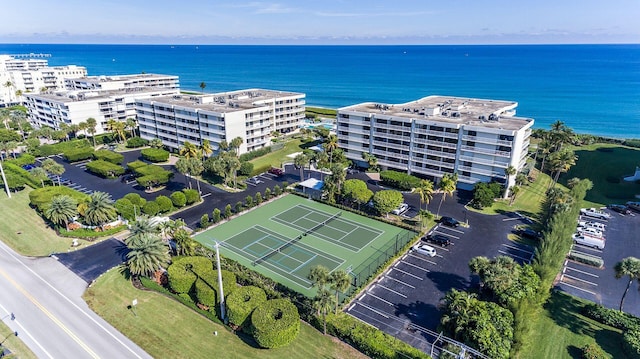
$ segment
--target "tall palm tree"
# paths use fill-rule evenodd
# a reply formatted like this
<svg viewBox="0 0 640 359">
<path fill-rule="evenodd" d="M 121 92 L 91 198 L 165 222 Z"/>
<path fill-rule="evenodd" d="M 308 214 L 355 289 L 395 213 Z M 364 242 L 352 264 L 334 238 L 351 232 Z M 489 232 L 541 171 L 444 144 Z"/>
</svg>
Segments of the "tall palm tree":
<svg viewBox="0 0 640 359">
<path fill-rule="evenodd" d="M 86 122 L 81 122 L 77 125 L 78 127 L 78 131 L 82 131 L 86 138 L 86 131 L 88 127 Z"/>
<path fill-rule="evenodd" d="M 47 173 L 42 167 L 34 167 L 30 172 L 33 177 L 41 181 L 41 186 L 44 187 L 44 180 L 48 180 Z"/>
<path fill-rule="evenodd" d="M 187 159 L 192 158 L 198 158 L 200 153 L 197 146 L 196 145 L 189 142 L 190 141 L 185 141 L 183 147 L 179 149 L 179 154 L 183 156 Z"/>
<path fill-rule="evenodd" d="M 142 216 L 137 218 L 130 228 L 130 233 L 132 237 L 139 234 L 156 233 L 158 232 L 157 227 L 153 225 L 149 218 Z"/>
<path fill-rule="evenodd" d="M 329 181 L 333 182 L 336 188 L 338 194 L 341 193 L 342 185 L 346 179 L 346 173 L 345 169 L 341 163 L 337 163 L 332 165 L 333 166 L 329 169 L 331 170 L 331 175 L 326 179 Z"/>
<path fill-rule="evenodd" d="M 333 307 L 334 303 L 334 298 L 329 290 L 325 288 L 319 290 L 313 302 L 313 307 L 317 310 L 318 314 L 321 314 L 323 319 L 323 333 L 325 336 L 327 332 L 326 329 L 326 315 L 330 312 Z"/>
<path fill-rule="evenodd" d="M 294 157 L 294 166 L 300 169 L 300 181 L 304 181 L 303 170 L 304 172 L 304 167 L 308 161 L 307 156 L 303 153 L 301 153 Z"/>
<path fill-rule="evenodd" d="M 54 196 L 50 204 L 45 211 L 45 216 L 53 222 L 57 224 L 61 224 L 64 223 L 66 231 L 68 229 L 68 222 L 72 219 L 78 214 L 77 209 L 78 204 L 76 200 L 71 197 L 67 195 Z"/>
<path fill-rule="evenodd" d="M 326 285 L 328 284 L 329 278 L 329 269 L 321 265 L 318 265 L 311 268 L 309 273 L 307 277 L 312 282 L 312 286 L 318 288 L 318 290 L 324 290 Z"/>
<path fill-rule="evenodd" d="M 10 89 L 10 88 L 14 86 L 14 84 L 10 81 L 6 81 L 4 84 L 5 87 Z M 14 101 L 12 99 L 13 96 L 10 96 L 14 93 L 10 90 L 9 92 L 10 98 L 9 97 L 10 102 Z"/>
<path fill-rule="evenodd" d="M 633 280 L 638 279 L 640 275 L 640 259 L 633 257 L 628 257 L 619 262 L 615 266 L 615 277 L 618 279 L 628 275 L 629 279 L 627 285 L 620 302 L 619 310 L 622 311 L 624 301 Z"/>
<path fill-rule="evenodd" d="M 511 165 L 510 165 L 503 171 L 505 172 L 506 182 L 506 186 L 505 191 L 504 198 L 507 198 L 509 194 L 508 188 L 509 190 L 511 176 L 515 175 L 517 171 L 515 167 Z"/>
<path fill-rule="evenodd" d="M 57 176 L 59 187 L 61 184 L 60 177 L 65 171 L 65 170 L 64 166 L 56 162 L 53 159 L 49 158 L 45 160 L 44 160 L 41 165 L 44 170 L 49 173 Z"/>
<path fill-rule="evenodd" d="M 163 143 L 161 139 L 157 138 L 153 138 L 149 143 L 149 146 L 153 148 L 161 148 L 163 147 Z"/>
<path fill-rule="evenodd" d="M 179 173 L 180 172 L 185 178 L 185 179 L 188 183 L 189 188 L 192 188 L 189 173 L 190 175 L 190 169 L 189 162 L 187 158 L 181 158 L 176 161 L 175 166 Z"/>
<path fill-rule="evenodd" d="M 241 168 L 241 164 L 240 160 L 236 157 L 231 157 L 231 156 L 227 158 L 225 162 L 229 173 L 233 175 L 233 178 L 234 188 L 237 188 L 237 171 Z"/>
<path fill-rule="evenodd" d="M 420 202 L 421 206 L 424 202 L 426 211 L 428 204 L 432 198 L 434 191 L 433 182 L 428 180 L 420 180 L 420 185 L 413 190 L 419 195 Z"/>
<path fill-rule="evenodd" d="M 377 169 L 377 157 L 374 155 L 367 152 L 363 152 L 362 155 L 362 159 L 368 163 L 370 169 L 374 171 Z"/>
<path fill-rule="evenodd" d="M 125 124 L 125 128 L 130 131 L 132 139 L 134 136 L 135 138 L 135 130 L 137 126 L 137 123 L 135 119 L 133 118 L 127 118 Z"/>
<path fill-rule="evenodd" d="M 204 94 L 204 90 L 206 87 L 207 86 L 205 82 L 201 82 L 199 86 L 201 88 L 202 92 L 202 94 Z"/>
<path fill-rule="evenodd" d="M 447 195 L 452 196 L 456 188 L 457 184 L 457 174 L 444 174 L 439 184 L 439 188 L 442 193 L 441 201 L 438 207 L 437 213 L 437 217 L 439 217 L 439 213 L 441 206 L 445 199 L 446 199 Z"/>
<path fill-rule="evenodd" d="M 107 127 L 109 131 L 110 131 L 122 141 L 124 142 L 126 139 L 125 131 L 126 125 L 124 122 L 121 122 L 114 119 L 110 119 L 107 123 Z"/>
<path fill-rule="evenodd" d="M 330 274 L 329 278 L 329 282 L 331 286 L 331 290 L 335 291 L 335 314 L 339 313 L 338 312 L 339 294 L 340 292 L 344 293 L 349 287 L 351 283 L 351 278 L 346 271 L 341 269 L 342 270 L 337 270 Z"/>
<path fill-rule="evenodd" d="M 86 120 L 87 128 L 87 132 L 92 135 L 93 144 L 94 148 L 96 146 L 95 137 L 96 132 L 97 122 L 94 118 L 91 117 Z"/>
<path fill-rule="evenodd" d="M 328 152 L 329 156 L 329 165 L 331 169 L 333 157 L 333 151 L 338 148 L 338 140 L 337 135 L 333 134 L 330 134 L 326 139 L 324 144 L 323 145 L 325 151 Z"/>
<path fill-rule="evenodd" d="M 509 189 L 510 193 L 510 206 L 513 205 L 514 202 L 517 196 L 521 190 L 521 187 L 517 186 L 519 185 L 514 185 Z"/>
<path fill-rule="evenodd" d="M 243 138 L 238 136 L 238 137 L 233 138 L 229 144 L 229 150 L 235 152 L 236 157 L 238 155 L 240 147 L 244 143 L 244 139 Z"/>
<path fill-rule="evenodd" d="M 169 263 L 170 258 L 167 246 L 162 241 L 156 234 L 147 234 L 145 235 L 141 235 L 138 241 L 129 247 L 130 251 L 127 255 L 127 259 L 126 264 L 131 274 L 135 276 L 144 275 L 150 275 L 157 270 L 165 266 Z"/>
<path fill-rule="evenodd" d="M 117 216 L 115 208 L 113 205 L 113 201 L 110 194 L 103 192 L 93 192 L 91 195 L 85 211 L 85 220 L 91 225 L 98 226 L 102 226 L 108 222 L 114 220 Z"/>
<path fill-rule="evenodd" d="M 198 158 L 189 158 L 187 161 L 189 169 L 189 175 L 192 176 L 200 176 L 204 171 L 204 166 L 202 161 Z M 201 193 L 200 182 L 196 177 L 196 182 L 198 189 L 198 193 Z"/>
<path fill-rule="evenodd" d="M 570 168 L 576 164 L 577 158 L 574 152 L 569 149 L 564 149 L 558 152 L 554 152 L 550 157 L 551 167 L 552 172 L 556 172 L 555 173 L 554 179 L 551 185 L 555 185 L 557 182 L 561 173 L 568 172 Z"/>
<path fill-rule="evenodd" d="M 201 145 L 200 146 L 200 150 L 202 154 L 202 158 L 207 158 L 213 151 L 210 141 L 205 139 L 206 140 L 203 140 Z"/>
<path fill-rule="evenodd" d="M 195 250 L 195 241 L 191 238 L 189 234 L 184 228 L 180 228 L 173 233 L 173 238 L 176 243 L 177 247 L 177 255 L 184 255 L 189 256 L 194 254 Z"/>
<path fill-rule="evenodd" d="M 15 141 L 7 141 L 9 142 L 5 142 L 5 148 L 6 150 L 11 152 L 11 153 L 15 160 L 16 156 L 15 151 L 18 147 L 18 143 Z"/>
</svg>

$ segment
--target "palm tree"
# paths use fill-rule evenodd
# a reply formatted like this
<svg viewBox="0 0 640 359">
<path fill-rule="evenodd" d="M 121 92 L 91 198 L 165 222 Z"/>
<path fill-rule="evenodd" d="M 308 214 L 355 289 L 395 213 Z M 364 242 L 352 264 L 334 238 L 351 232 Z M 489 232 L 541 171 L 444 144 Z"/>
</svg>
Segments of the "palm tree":
<svg viewBox="0 0 640 359">
<path fill-rule="evenodd" d="M 149 143 L 149 146 L 153 148 L 161 148 L 163 147 L 163 143 L 161 139 L 157 138 L 153 138 Z"/>
<path fill-rule="evenodd" d="M 188 183 L 189 188 L 192 188 L 189 173 L 190 173 L 189 162 L 186 158 L 181 158 L 176 161 L 175 166 L 179 173 L 180 172 L 184 176 L 186 181 L 185 183 L 186 185 L 188 181 Z"/>
<path fill-rule="evenodd" d="M 52 159 L 48 158 L 42 162 L 42 168 L 47 172 L 53 175 L 57 176 L 59 187 L 61 184 L 60 177 L 65 171 L 65 169 L 63 165 L 59 164 Z"/>
<path fill-rule="evenodd" d="M 5 147 L 6 151 L 10 151 L 15 160 L 16 157 L 15 150 L 16 149 L 18 148 L 18 143 L 15 141 L 7 141 L 9 142 L 5 142 Z"/>
<path fill-rule="evenodd" d="M 241 168 L 241 164 L 240 160 L 236 157 L 228 157 L 225 162 L 228 172 L 233 175 L 234 188 L 237 188 L 237 171 Z"/>
<path fill-rule="evenodd" d="M 619 310 L 622 311 L 624 301 L 629 289 L 632 282 L 640 276 L 640 260 L 634 257 L 628 257 L 619 262 L 615 266 L 615 277 L 618 279 L 628 275 L 629 279 L 627 285 L 620 302 Z"/>
<path fill-rule="evenodd" d="M 434 191 L 433 182 L 428 180 L 422 180 L 420 182 L 419 186 L 414 190 L 419 196 L 421 206 L 425 202 L 425 210 L 427 210 L 428 203 L 429 203 L 433 196 Z"/>
<path fill-rule="evenodd" d="M 78 204 L 76 200 L 71 197 L 67 195 L 59 195 L 52 198 L 51 204 L 50 204 L 45 211 L 45 216 L 49 219 L 56 224 L 60 224 L 64 223 L 66 229 L 68 232 L 68 222 L 72 219 L 78 214 L 77 209 Z"/>
<path fill-rule="evenodd" d="M 205 82 L 201 82 L 199 86 L 201 88 L 202 92 L 203 95 L 204 93 L 204 89 L 206 88 L 206 84 Z"/>
<path fill-rule="evenodd" d="M 200 176 L 204 170 L 204 166 L 202 161 L 198 158 L 189 158 L 187 161 L 189 169 L 189 175 L 192 176 Z M 198 193 L 201 193 L 200 182 L 196 177 L 196 182 L 198 189 Z"/>
<path fill-rule="evenodd" d="M 169 263 L 170 258 L 167 246 L 166 246 L 156 234 L 146 234 L 145 235 L 141 235 L 138 241 L 129 247 L 130 251 L 127 255 L 127 259 L 126 264 L 131 274 L 135 276 L 144 275 L 149 275 Z"/>
<path fill-rule="evenodd" d="M 86 138 L 86 131 L 88 127 L 87 123 L 85 122 L 81 122 L 77 125 L 78 131 L 82 131 Z"/>
<path fill-rule="evenodd" d="M 130 131 L 131 135 L 131 137 L 135 137 L 135 130 L 137 126 L 137 123 L 135 119 L 133 118 L 127 118 L 125 124 L 125 128 Z"/>
<path fill-rule="evenodd" d="M 183 156 L 187 159 L 192 158 L 198 158 L 199 156 L 199 152 L 198 147 L 194 144 L 190 143 L 189 141 L 185 141 L 183 147 L 179 149 L 179 154 Z"/>
<path fill-rule="evenodd" d="M 362 155 L 363 160 L 365 160 L 368 164 L 370 169 L 374 171 L 377 169 L 377 157 L 374 155 L 367 152 L 363 152 Z"/>
<path fill-rule="evenodd" d="M 325 287 L 329 280 L 329 269 L 321 265 L 318 265 L 311 268 L 309 274 L 307 278 L 312 281 L 312 286 L 317 287 L 320 291 L 325 289 Z"/>
<path fill-rule="evenodd" d="M 200 150 L 202 154 L 202 158 L 207 158 L 213 151 L 212 147 L 211 146 L 210 141 L 205 139 L 204 141 L 203 139 L 201 146 L 200 145 Z"/>
<path fill-rule="evenodd" d="M 92 135 L 93 144 L 94 148 L 96 146 L 95 137 L 96 132 L 97 122 L 94 118 L 91 117 L 86 120 L 87 128 L 87 132 Z"/>
<path fill-rule="evenodd" d="M 307 163 L 308 161 L 307 156 L 303 153 L 299 153 L 294 159 L 294 166 L 300 169 L 300 181 L 303 181 L 304 179 L 303 173 L 304 167 Z"/>
<path fill-rule="evenodd" d="M 176 243 L 177 247 L 177 255 L 184 255 L 189 256 L 194 254 L 195 248 L 195 244 L 194 240 L 190 236 L 189 234 L 184 228 L 180 228 L 175 231 L 173 238 Z"/>
<path fill-rule="evenodd" d="M 116 217 L 116 211 L 113 205 L 113 201 L 110 194 L 103 192 L 93 192 L 90 197 L 90 201 L 87 203 L 87 207 L 85 211 L 85 219 L 90 225 L 101 226 L 101 227 L 108 222 L 114 220 Z"/>
<path fill-rule="evenodd" d="M 334 303 L 334 298 L 329 290 L 325 288 L 319 290 L 315 298 L 314 297 L 313 307 L 317 310 L 318 314 L 321 314 L 323 319 L 323 334 L 326 335 L 326 315 L 330 312 L 333 307 Z"/>
<path fill-rule="evenodd" d="M 14 84 L 10 81 L 8 81 L 4 83 L 4 86 L 9 89 L 14 86 Z M 14 93 L 10 90 L 9 93 L 10 97 L 9 99 L 11 103 L 12 101 L 12 96 L 10 96 Z"/>
<path fill-rule="evenodd" d="M 344 293 L 349 287 L 351 283 L 351 278 L 348 273 L 344 270 L 337 270 L 330 274 L 329 278 L 329 282 L 331 286 L 331 290 L 335 291 L 335 312 L 337 315 L 338 311 L 339 295 L 340 292 Z"/>
<path fill-rule="evenodd" d="M 110 119 L 107 123 L 107 128 L 116 136 L 122 141 L 125 141 L 126 139 L 125 131 L 126 125 L 124 122 L 121 122 L 114 119 Z"/>
<path fill-rule="evenodd" d="M 44 180 L 48 180 L 47 173 L 42 167 L 34 167 L 30 172 L 33 177 L 40 180 L 41 182 L 42 187 L 44 187 Z"/>
<path fill-rule="evenodd" d="M 137 218 L 135 222 L 130 226 L 130 232 L 131 236 L 135 236 L 141 234 L 154 233 L 158 233 L 157 227 L 152 224 L 149 218 L 142 216 Z"/>
<path fill-rule="evenodd" d="M 334 134 L 330 134 L 326 139 L 325 143 L 323 145 L 325 151 L 329 153 L 329 164 L 330 168 L 331 168 L 333 157 L 333 151 L 338 148 L 338 139 L 336 135 Z"/>
<path fill-rule="evenodd" d="M 445 199 L 446 199 L 447 195 L 452 196 L 456 188 L 457 184 L 457 174 L 444 174 L 439 185 L 440 190 L 442 194 L 441 200 L 437 212 L 437 217 L 439 217 L 439 213 L 441 206 Z"/>
<path fill-rule="evenodd" d="M 574 152 L 568 149 L 564 149 L 550 155 L 551 169 L 555 174 L 554 179 L 551 185 L 555 185 L 559 179 L 559 175 L 568 171 L 575 164 L 577 160 L 577 156 L 575 156 Z"/>
<path fill-rule="evenodd" d="M 244 142 L 244 140 L 243 138 L 238 136 L 238 137 L 233 138 L 229 144 L 229 150 L 235 152 L 236 157 L 237 156 L 239 152 L 239 149 Z"/>
<path fill-rule="evenodd" d="M 521 189 L 521 187 L 514 185 L 509 189 L 510 193 L 510 206 L 513 205 L 514 202 Z"/>
<path fill-rule="evenodd" d="M 342 164 L 338 163 L 336 163 L 330 168 L 331 172 L 331 174 L 327 179 L 327 181 L 333 182 L 336 188 L 338 194 L 341 193 L 341 187 L 344 182 L 346 179 L 346 172 Z"/>
<path fill-rule="evenodd" d="M 509 190 L 511 176 L 515 175 L 517 171 L 515 167 L 511 165 L 510 165 L 503 171 L 505 172 L 506 182 L 506 186 L 505 191 L 504 198 L 507 198 L 509 194 L 508 188 Z"/>
</svg>

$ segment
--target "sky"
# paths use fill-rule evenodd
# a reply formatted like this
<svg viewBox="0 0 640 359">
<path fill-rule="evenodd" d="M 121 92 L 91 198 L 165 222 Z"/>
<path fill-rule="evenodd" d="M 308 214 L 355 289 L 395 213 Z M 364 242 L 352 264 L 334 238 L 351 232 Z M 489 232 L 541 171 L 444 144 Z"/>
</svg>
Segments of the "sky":
<svg viewBox="0 0 640 359">
<path fill-rule="evenodd" d="M 640 0 L 634 0 L 424 0 L 310 0 L 248 1 L 234 0 L 29 0 L 2 7 L 2 19 L 0 23 L 0 43 L 62 43 L 205 44 L 457 44 L 588 43 L 640 43 Z"/>
</svg>

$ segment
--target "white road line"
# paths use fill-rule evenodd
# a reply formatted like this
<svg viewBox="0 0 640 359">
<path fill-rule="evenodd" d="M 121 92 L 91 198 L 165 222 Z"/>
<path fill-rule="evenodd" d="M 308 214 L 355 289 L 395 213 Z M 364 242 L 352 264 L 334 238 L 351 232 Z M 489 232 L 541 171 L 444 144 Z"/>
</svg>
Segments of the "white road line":
<svg viewBox="0 0 640 359">
<path fill-rule="evenodd" d="M 414 255 L 411 255 L 412 258 L 415 258 L 429 263 L 435 265 L 436 265 L 438 264 L 434 262 Z M 401 263 L 409 263 L 404 261 Z"/>
<path fill-rule="evenodd" d="M 407 298 L 407 296 L 401 293 L 389 288 L 384 286 L 380 284 L 378 284 L 378 286 L 383 288 L 402 297 L 405 298 Z"/>
<path fill-rule="evenodd" d="M 574 248 L 578 248 L 582 250 L 588 250 L 593 251 L 598 253 L 602 253 L 602 250 L 597 249 L 592 247 L 590 247 L 575 243 L 574 246 Z M 574 252 L 579 253 L 590 255 L 593 255 L 591 254 L 577 251 L 573 250 Z"/>
<path fill-rule="evenodd" d="M 591 285 L 596 286 L 598 286 L 598 284 L 592 282 L 576 277 L 566 274 L 564 274 L 564 278 L 565 277 L 581 282 Z"/>
<path fill-rule="evenodd" d="M 597 294 L 596 293 L 579 287 L 569 284 L 565 282 L 561 282 L 562 284 L 572 288 L 580 290 L 591 294 L 595 296 L 597 296 Z"/>
<path fill-rule="evenodd" d="M 356 304 L 357 303 L 353 303 L 347 310 L 347 312 L 350 311 L 351 311 L 351 310 Z"/>
<path fill-rule="evenodd" d="M 369 296 L 370 296 L 379 300 L 391 306 L 394 306 L 394 304 L 384 299 L 370 293 L 369 292 Z"/>
<path fill-rule="evenodd" d="M 393 270 L 395 270 L 410 276 L 420 280 L 424 280 L 423 279 L 417 276 L 407 272 L 399 269 L 397 268 L 393 268 Z"/>
<path fill-rule="evenodd" d="M 530 262 L 530 259 L 522 257 L 521 257 L 517 255 L 500 250 L 498 252 L 508 256 L 514 257 L 518 259 L 524 260 L 525 261 Z"/>
<path fill-rule="evenodd" d="M 597 278 L 599 278 L 599 276 L 588 272 L 583 271 L 570 267 L 567 266 L 564 268 L 574 271 L 587 275 Z"/>
<path fill-rule="evenodd" d="M 206 193 L 202 195 L 201 194 L 201 198 L 204 198 L 209 196 L 213 193 L 210 192 L 208 193 Z"/>
<path fill-rule="evenodd" d="M 507 219 L 502 219 L 502 221 L 510 221 L 519 220 L 522 218 L 505 218 Z"/>
<path fill-rule="evenodd" d="M 389 316 L 383 312 L 380 311 L 364 303 L 359 302 L 356 304 L 358 304 L 366 309 L 367 309 L 375 313 L 388 319 L 389 319 Z"/>
<path fill-rule="evenodd" d="M 402 263 L 413 267 L 421 270 L 427 272 L 429 272 L 429 270 L 428 270 L 416 265 L 409 262 L 405 262 L 403 261 Z"/>
<path fill-rule="evenodd" d="M 44 348 L 19 322 L 16 318 L 12 321 L 15 322 L 17 326 L 21 328 L 20 334 L 25 333 L 49 358 L 53 359 L 54 357 L 48 352 Z M 7 310 L 1 305 L 0 304 L 0 308 L 9 315 L 12 314 Z"/>
<path fill-rule="evenodd" d="M 373 289 L 375 288 L 376 284 L 374 284 L 368 288 L 367 292 L 369 292 Z"/>
<path fill-rule="evenodd" d="M 529 250 L 526 250 L 516 246 L 514 246 L 507 244 L 503 244 L 501 245 L 518 251 L 524 252 L 529 254 L 533 254 L 533 252 Z"/>
<path fill-rule="evenodd" d="M 411 285 L 394 278 L 388 275 L 382 278 L 385 278 L 390 279 L 394 281 L 409 287 L 413 289 L 416 289 L 414 288 L 416 287 Z"/>
</svg>

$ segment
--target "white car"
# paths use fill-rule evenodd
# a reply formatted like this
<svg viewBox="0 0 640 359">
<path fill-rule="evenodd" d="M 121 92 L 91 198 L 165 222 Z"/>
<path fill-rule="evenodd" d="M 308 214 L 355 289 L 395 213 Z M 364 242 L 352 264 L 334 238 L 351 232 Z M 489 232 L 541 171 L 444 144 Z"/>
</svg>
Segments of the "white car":
<svg viewBox="0 0 640 359">
<path fill-rule="evenodd" d="M 413 247 L 413 251 L 414 251 L 420 254 L 432 257 L 436 256 L 436 252 L 435 248 L 430 246 L 426 244 L 418 244 Z"/>
<path fill-rule="evenodd" d="M 590 227 L 578 227 L 577 231 L 578 231 L 581 235 L 594 237 L 598 238 L 602 238 L 603 236 L 603 232 L 597 229 Z"/>
<path fill-rule="evenodd" d="M 397 215 L 399 215 L 405 212 L 409 209 L 409 205 L 405 203 L 401 203 L 399 207 L 393 210 L 392 209 L 392 214 Z"/>
<path fill-rule="evenodd" d="M 595 208 L 584 208 L 580 210 L 580 214 L 587 216 L 600 219 L 607 220 L 610 218 L 610 214 L 606 212 L 599 210 Z"/>
<path fill-rule="evenodd" d="M 579 221 L 578 224 L 579 228 L 580 227 L 594 228 L 601 231 L 604 231 L 606 227 L 606 225 L 600 222 L 590 221 Z"/>
<path fill-rule="evenodd" d="M 605 239 L 601 238 L 597 238 L 588 236 L 583 236 L 577 233 L 576 233 L 571 236 L 574 242 L 574 243 L 603 250 L 605 247 L 606 242 Z"/>
</svg>

